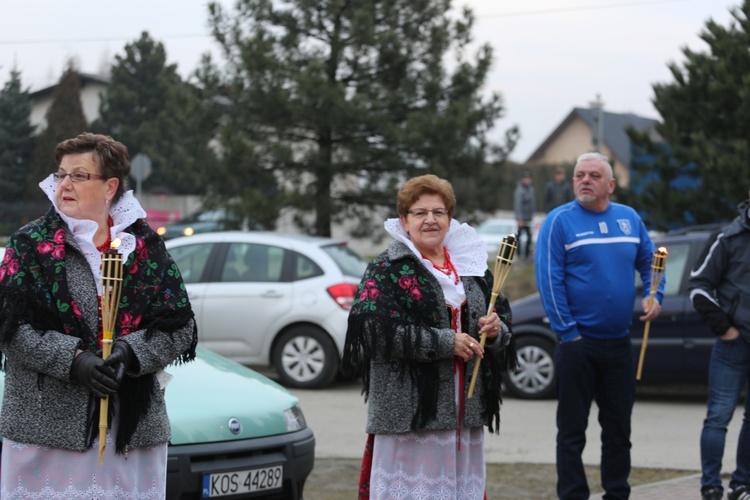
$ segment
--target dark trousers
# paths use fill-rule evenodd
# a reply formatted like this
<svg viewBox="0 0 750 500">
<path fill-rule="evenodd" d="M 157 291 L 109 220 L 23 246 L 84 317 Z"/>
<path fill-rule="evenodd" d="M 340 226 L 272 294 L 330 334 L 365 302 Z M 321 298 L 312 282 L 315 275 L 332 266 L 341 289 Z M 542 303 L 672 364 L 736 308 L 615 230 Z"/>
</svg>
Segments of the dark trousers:
<svg viewBox="0 0 750 500">
<path fill-rule="evenodd" d="M 601 429 L 601 482 L 605 492 L 604 499 L 627 499 L 630 493 L 628 478 L 631 464 L 630 455 L 631 416 L 635 395 L 635 379 L 634 362 L 630 338 L 626 336 L 622 338 L 605 340 L 588 337 L 558 345 L 555 353 L 556 359 L 558 403 L 557 414 L 557 492 L 560 499 L 588 499 L 590 494 L 582 460 L 582 453 L 586 443 L 586 430 L 592 401 L 596 401 L 599 410 L 598 419 Z"/>
<path fill-rule="evenodd" d="M 519 255 L 523 255 L 524 258 L 529 258 L 532 244 L 532 233 L 531 226 L 532 222 L 530 221 L 525 223 L 524 227 L 518 227 L 518 237 L 519 245 L 518 249 Z M 525 240 L 521 237 L 524 232 L 526 236 L 525 241 L 525 247 L 522 252 L 520 245 Z"/>
<path fill-rule="evenodd" d="M 702 474 L 701 483 L 702 487 L 722 488 L 721 472 L 728 424 L 733 416 L 744 386 L 750 387 L 750 343 L 741 337 L 733 340 L 716 339 L 711 356 L 709 372 L 707 414 L 703 427 L 700 441 Z M 742 485 L 750 485 L 750 392 L 745 397 L 744 416 L 740 432 L 736 455 L 736 468 L 731 477 L 729 486 L 734 489 Z"/>
</svg>

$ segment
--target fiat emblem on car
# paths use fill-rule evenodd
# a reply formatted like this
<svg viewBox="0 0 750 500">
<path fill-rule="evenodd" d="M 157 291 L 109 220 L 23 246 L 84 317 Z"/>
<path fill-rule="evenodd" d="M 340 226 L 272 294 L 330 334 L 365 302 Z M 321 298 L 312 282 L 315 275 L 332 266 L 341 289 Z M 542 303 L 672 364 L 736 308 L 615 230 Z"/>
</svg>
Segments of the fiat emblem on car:
<svg viewBox="0 0 750 500">
<path fill-rule="evenodd" d="M 240 422 L 237 418 L 231 417 L 228 422 L 228 427 L 231 433 L 235 435 L 239 435 L 240 434 L 242 430 L 242 426 Z"/>
</svg>

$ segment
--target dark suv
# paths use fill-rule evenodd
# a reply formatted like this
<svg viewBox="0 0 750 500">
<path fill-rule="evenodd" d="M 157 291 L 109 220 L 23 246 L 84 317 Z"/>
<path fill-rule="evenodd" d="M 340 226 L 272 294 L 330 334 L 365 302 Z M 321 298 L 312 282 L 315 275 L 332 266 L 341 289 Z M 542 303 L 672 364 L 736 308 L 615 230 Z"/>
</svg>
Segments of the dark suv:
<svg viewBox="0 0 750 500">
<path fill-rule="evenodd" d="M 687 281 L 694 263 L 703 249 L 711 233 L 707 229 L 695 230 L 685 230 L 654 238 L 655 247 L 666 247 L 669 253 L 666 263 L 666 288 L 660 316 L 652 321 L 645 355 L 640 384 L 665 383 L 706 383 L 710 353 L 715 339 L 693 308 L 687 294 Z M 513 317 L 513 331 L 517 341 L 520 369 L 514 373 L 506 373 L 504 379 L 507 390 L 516 397 L 527 399 L 542 399 L 554 397 L 555 383 L 554 349 L 557 342 L 556 337 L 544 312 L 539 293 L 511 302 Z M 642 315 L 640 285 L 640 278 L 636 276 L 639 290 L 635 301 L 631 331 L 635 360 L 639 357 L 642 342 L 644 323 L 637 318 Z"/>
</svg>

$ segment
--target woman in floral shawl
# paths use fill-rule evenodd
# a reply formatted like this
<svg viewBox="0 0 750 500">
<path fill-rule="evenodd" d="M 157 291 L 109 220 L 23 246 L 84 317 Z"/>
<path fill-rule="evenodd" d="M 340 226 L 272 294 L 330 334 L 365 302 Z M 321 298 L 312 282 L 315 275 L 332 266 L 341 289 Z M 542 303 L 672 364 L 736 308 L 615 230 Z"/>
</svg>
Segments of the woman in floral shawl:
<svg viewBox="0 0 750 500">
<path fill-rule="evenodd" d="M 186 291 L 178 270 L 159 236 L 144 222 L 145 211 L 124 185 L 130 170 L 127 147 L 107 136 L 85 133 L 56 145 L 57 170 L 39 185 L 53 203 L 47 214 L 16 231 L 10 238 L 0 270 L 0 354 L 6 374 L 0 428 L 3 439 L 0 490 L 1 498 L 121 498 L 160 499 L 165 497 L 167 447 L 170 431 L 163 391 L 170 377 L 162 369 L 176 360 L 189 361 L 195 356 L 196 328 Z M 117 237 L 124 263 L 123 284 L 111 355 L 105 361 L 101 359 L 100 278 L 101 255 Z M 97 433 L 100 400 L 110 395 L 109 428 L 103 466 L 98 465 Z"/>
<path fill-rule="evenodd" d="M 450 183 L 431 174 L 412 178 L 400 188 L 397 198 L 398 219 L 387 220 L 384 227 L 394 238 L 387 250 L 369 263 L 350 314 L 343 363 L 344 370 L 363 379 L 365 397 L 368 402 L 367 443 L 360 481 L 360 498 L 445 498 L 482 499 L 485 491 L 484 425 L 497 432 L 499 424 L 501 372 L 516 365 L 515 346 L 510 330 L 510 311 L 507 299 L 500 295 L 494 312 L 486 316 L 492 287 L 485 246 L 472 227 L 451 219 L 457 203 Z M 481 359 L 481 366 L 473 397 L 466 397 L 473 367 Z M 484 349 L 478 341 L 483 332 L 488 336 Z"/>
</svg>

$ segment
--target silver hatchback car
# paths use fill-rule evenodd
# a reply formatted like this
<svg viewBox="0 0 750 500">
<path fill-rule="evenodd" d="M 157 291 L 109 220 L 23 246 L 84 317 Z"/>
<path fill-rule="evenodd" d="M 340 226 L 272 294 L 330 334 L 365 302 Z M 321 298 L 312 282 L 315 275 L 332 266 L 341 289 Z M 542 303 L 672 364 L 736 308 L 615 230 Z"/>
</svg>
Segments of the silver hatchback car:
<svg viewBox="0 0 750 500">
<path fill-rule="evenodd" d="M 199 341 L 204 347 L 245 365 L 274 367 L 284 385 L 300 388 L 317 388 L 331 383 L 338 371 L 346 333 L 348 313 L 367 263 L 342 241 L 326 238 L 253 231 L 249 232 L 214 232 L 172 239 L 165 243 L 183 275 L 198 323 Z"/>
</svg>

